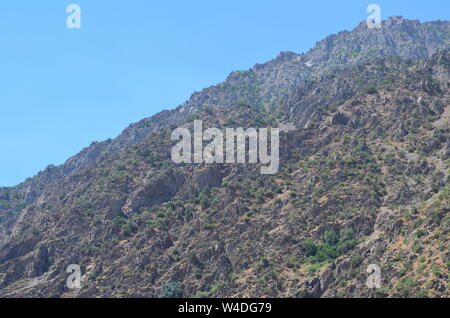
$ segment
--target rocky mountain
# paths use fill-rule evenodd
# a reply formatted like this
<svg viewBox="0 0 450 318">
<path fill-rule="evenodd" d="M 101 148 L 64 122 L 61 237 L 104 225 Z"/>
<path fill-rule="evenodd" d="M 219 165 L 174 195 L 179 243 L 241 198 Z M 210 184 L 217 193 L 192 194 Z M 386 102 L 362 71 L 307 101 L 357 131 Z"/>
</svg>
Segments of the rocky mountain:
<svg viewBox="0 0 450 318">
<path fill-rule="evenodd" d="M 383 22 L 382 29 L 368 29 L 364 22 L 351 31 L 329 36 L 304 55 L 286 51 L 268 63 L 256 65 L 249 70 L 234 72 L 224 82 L 194 94 L 188 101 L 174 110 L 166 111 L 131 125 L 116 139 L 93 144 L 60 166 L 52 166 L 16 187 L 0 189 L 0 296 L 81 297 L 249 296 L 296 297 L 448 297 L 450 257 L 449 242 L 450 176 L 450 89 L 450 24 L 447 20 L 423 23 L 395 17 Z M 179 125 L 191 126 L 194 119 L 201 119 L 207 127 L 274 127 L 289 121 L 299 129 L 281 134 L 279 174 L 262 176 L 257 165 L 219 164 L 175 165 L 170 159 L 171 133 Z M 83 286 L 79 291 L 66 288 L 66 268 L 71 264 L 80 264 L 83 275 Z M 367 269 L 370 264 L 380 265 L 382 272 L 382 288 L 373 290 L 366 287 Z"/>
</svg>

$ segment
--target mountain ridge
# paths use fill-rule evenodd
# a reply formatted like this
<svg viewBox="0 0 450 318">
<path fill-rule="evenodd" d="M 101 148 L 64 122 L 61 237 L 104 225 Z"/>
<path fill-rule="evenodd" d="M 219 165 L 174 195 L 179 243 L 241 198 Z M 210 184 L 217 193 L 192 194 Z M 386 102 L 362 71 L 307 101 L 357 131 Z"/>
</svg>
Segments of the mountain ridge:
<svg viewBox="0 0 450 318">
<path fill-rule="evenodd" d="M 15 189 L 1 189 L 0 199 L 17 205 L 0 209 L 0 294 L 18 296 L 16 289 L 25 287 L 24 295 L 64 295 L 64 266 L 70 262 L 83 264 L 84 270 L 101 279 L 101 284 L 91 283 L 80 295 L 121 296 L 129 292 L 155 297 L 167 282 L 184 284 L 184 295 L 261 296 L 253 286 L 260 271 L 270 284 L 261 283 L 267 296 L 325 296 L 348 295 L 397 296 L 403 293 L 394 289 L 375 293 L 364 290 L 361 272 L 356 283 L 350 283 L 354 277 L 343 268 L 362 269 L 366 261 L 353 260 L 355 248 L 375 257 L 370 249 L 389 245 L 386 256 L 391 259 L 391 241 L 397 240 L 403 224 L 424 218 L 413 230 L 432 230 L 437 239 L 423 235 L 413 240 L 430 239 L 429 247 L 445 260 L 445 253 L 438 252 L 437 243 L 447 230 L 445 197 L 448 174 L 445 159 L 450 142 L 448 131 L 449 22 L 420 23 L 395 17 L 383 23 L 383 30 L 368 30 L 362 23 L 353 31 L 344 31 L 320 41 L 310 52 L 303 54 L 284 52 L 275 59 L 246 71 L 232 72 L 226 81 L 197 93 L 175 110 L 163 112 L 132 125 L 114 140 L 95 144 L 68 160 L 67 166 L 51 167 L 37 178 Z M 282 165 L 281 180 L 258 178 L 256 185 L 251 181 L 254 170 L 248 167 L 171 167 L 169 153 L 171 129 L 197 118 L 204 119 L 208 125 L 222 127 L 230 123 L 242 126 L 269 125 L 283 121 L 294 121 L 300 131 L 282 137 Z M 129 261 L 135 257 L 140 275 L 147 277 L 149 286 L 134 282 L 123 273 Z M 271 244 L 265 237 L 267 230 L 277 246 L 291 252 L 299 259 L 288 261 L 285 254 L 265 255 Z M 297 275 L 298 285 L 274 279 L 288 275 Z M 354 211 L 339 198 L 347 196 L 361 211 Z M 437 277 L 436 293 L 442 288 L 445 266 Z M 258 238 L 262 239 L 260 249 L 252 251 L 247 247 Z M 367 50 L 374 42 L 386 47 L 384 52 Z M 411 296 L 416 289 L 406 280 L 401 288 L 411 288 L 403 294 Z M 393 269 L 386 274 L 398 284 L 401 280 Z M 224 239 L 215 228 L 217 222 L 230 237 Z M 334 284 L 338 278 L 350 284 L 349 290 Z M 397 203 L 405 210 L 398 215 L 390 205 Z M 239 272 L 238 284 L 229 278 L 233 271 Z M 118 294 L 104 288 L 119 283 Z M 299 222 L 307 219 L 316 227 L 307 228 Z M 128 247 L 122 259 L 117 254 L 122 249 L 120 243 Z M 146 252 L 149 248 L 158 262 L 152 262 Z M 209 242 L 209 247 L 198 246 L 195 240 Z M 107 261 L 116 258 L 121 262 L 113 267 Z M 223 221 L 228 215 L 235 228 Z M 347 183 L 347 178 L 361 187 L 357 188 Z M 284 215 L 289 222 L 285 224 L 277 213 Z M 230 246 L 246 256 L 243 260 Z M 233 201 L 237 197 L 245 198 L 244 203 Z M 329 165 L 328 176 L 320 172 Z M 307 255 L 312 249 L 323 254 Z M 226 283 L 223 290 L 213 284 Z M 351 159 L 341 148 L 355 155 Z M 115 279 L 109 271 L 120 273 Z M 330 235 L 339 236 L 328 242 Z M 352 195 L 340 191 L 341 186 Z"/>
<path fill-rule="evenodd" d="M 62 166 L 62 175 L 70 174 L 73 171 L 90 164 L 98 158 L 99 153 L 103 152 L 104 148 L 108 148 L 108 152 L 114 152 L 122 149 L 122 145 L 131 145 L 141 140 L 164 125 L 159 123 L 168 120 L 172 114 L 177 112 L 179 109 L 183 112 L 190 112 L 193 104 L 202 104 L 198 101 L 199 96 L 211 89 L 221 85 L 231 79 L 237 74 L 244 71 L 234 71 L 228 77 L 225 82 L 214 85 L 195 93 L 184 103 L 178 107 L 172 110 L 165 110 L 133 124 L 130 124 L 118 137 L 101 142 L 93 142 L 90 146 L 83 149 L 77 154 L 68 159 Z M 450 30 L 449 23 L 444 21 L 433 21 L 421 23 L 419 20 L 407 20 L 400 16 L 394 16 L 382 22 L 382 28 L 369 30 L 365 21 L 364 21 L 351 31 L 342 31 L 336 34 L 331 35 L 320 41 L 306 53 L 282 52 L 274 59 L 265 63 L 253 66 L 249 71 L 263 69 L 267 66 L 280 62 L 286 62 L 290 60 L 299 59 L 303 64 L 307 64 L 312 58 L 314 64 L 318 63 L 313 59 L 322 52 L 324 48 L 331 46 L 333 41 L 344 35 L 351 35 L 355 32 L 376 32 L 381 33 L 385 28 L 389 28 L 393 26 L 399 26 L 403 30 L 407 30 L 412 27 L 423 26 L 446 25 L 447 33 L 447 38 L 444 45 L 436 46 L 442 49 L 450 46 L 449 34 Z M 426 48 L 422 47 L 412 54 L 408 54 L 407 58 L 415 58 L 419 59 L 427 57 L 437 49 L 435 45 L 425 53 Z M 405 57 L 406 54 L 394 50 L 385 52 L 378 56 L 391 55 L 397 55 Z M 342 68 L 346 66 L 346 63 L 341 63 Z M 352 61 L 349 65 L 353 63 L 359 63 Z M 50 165 L 51 169 L 55 166 Z M 326 56 L 325 59 L 331 58 Z M 395 41 L 388 41 L 394 43 Z"/>
</svg>

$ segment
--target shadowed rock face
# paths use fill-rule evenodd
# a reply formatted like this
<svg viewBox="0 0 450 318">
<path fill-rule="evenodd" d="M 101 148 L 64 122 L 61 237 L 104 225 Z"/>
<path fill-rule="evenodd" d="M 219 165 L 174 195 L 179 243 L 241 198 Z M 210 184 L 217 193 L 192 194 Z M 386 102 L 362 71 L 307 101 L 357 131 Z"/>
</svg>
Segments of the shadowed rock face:
<svg viewBox="0 0 450 318">
<path fill-rule="evenodd" d="M 330 36 L 303 55 L 285 51 L 275 59 L 246 71 L 232 72 L 225 82 L 193 94 L 190 100 L 174 110 L 161 113 L 130 126 L 116 139 L 93 144 L 59 167 L 52 166 L 16 188 L 0 188 L 0 295 L 12 297 L 29 296 L 159 296 L 165 285 L 172 282 L 182 289 L 185 296 L 196 296 L 413 297 L 426 287 L 429 297 L 449 296 L 446 287 L 449 257 L 445 244 L 448 239 L 450 130 L 449 119 L 449 22 L 422 23 L 395 17 L 383 22 L 382 29 L 369 30 L 364 22 L 352 31 Z M 202 119 L 208 127 L 267 127 L 289 122 L 299 130 L 281 133 L 280 142 L 280 172 L 273 176 L 260 176 L 258 165 L 174 165 L 170 159 L 170 132 L 178 125 L 190 126 L 194 119 Z M 382 264 L 384 289 L 376 291 L 365 288 L 365 271 L 369 264 Z M 80 264 L 84 276 L 82 290 L 72 291 L 65 287 L 66 269 L 69 264 Z"/>
</svg>

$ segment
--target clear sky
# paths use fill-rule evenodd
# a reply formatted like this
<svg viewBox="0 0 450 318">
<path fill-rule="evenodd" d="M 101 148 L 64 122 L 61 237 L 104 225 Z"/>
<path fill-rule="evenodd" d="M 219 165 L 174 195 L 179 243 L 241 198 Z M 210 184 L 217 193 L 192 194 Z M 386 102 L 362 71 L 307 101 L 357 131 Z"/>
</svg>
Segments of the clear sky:
<svg viewBox="0 0 450 318">
<path fill-rule="evenodd" d="M 245 69 L 274 58 L 281 51 L 305 52 L 325 36 L 343 30 L 350 30 L 367 17 L 366 7 L 374 2 L 381 6 L 383 19 L 393 15 L 425 21 L 449 19 L 450 0 L 368 0 L 323 1 L 281 0 L 71 0 L 1 0 L 0 5 L 0 186 L 16 185 L 51 164 L 60 164 L 92 142 L 115 137 L 130 124 L 164 109 L 174 108 L 189 98 L 190 94 L 222 81 L 234 70 Z M 81 6 L 81 29 L 68 29 L 66 8 L 71 2 Z"/>
</svg>

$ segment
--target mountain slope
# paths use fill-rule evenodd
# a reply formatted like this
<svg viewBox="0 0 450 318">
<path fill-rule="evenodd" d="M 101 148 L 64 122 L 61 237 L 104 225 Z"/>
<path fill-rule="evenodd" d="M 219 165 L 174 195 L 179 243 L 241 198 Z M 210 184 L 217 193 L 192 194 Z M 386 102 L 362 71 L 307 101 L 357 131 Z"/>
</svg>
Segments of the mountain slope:
<svg viewBox="0 0 450 318">
<path fill-rule="evenodd" d="M 283 53 L 275 60 L 247 71 L 232 73 L 226 82 L 197 93 L 184 105 L 131 126 L 117 139 L 93 145 L 61 167 L 53 167 L 14 189 L 2 189 L 3 244 L 0 248 L 0 296 L 69 296 L 73 293 L 64 287 L 68 264 L 80 264 L 85 274 L 84 287 L 76 294 L 80 296 L 159 296 L 177 284 L 185 296 L 347 296 L 420 296 L 425 286 L 432 297 L 448 296 L 449 166 L 450 145 L 449 108 L 449 22 L 423 23 L 394 18 L 385 22 L 382 30 L 369 30 L 362 24 L 354 30 L 329 37 L 306 54 Z M 178 124 L 190 125 L 195 118 L 202 119 L 208 127 L 263 127 L 290 120 L 301 130 L 281 135 L 281 171 L 275 176 L 260 176 L 258 167 L 250 165 L 197 165 L 175 166 L 170 159 L 170 133 Z M 380 264 L 383 270 L 383 289 L 374 292 L 365 287 L 365 269 L 372 263 Z"/>
<path fill-rule="evenodd" d="M 331 70 L 341 69 L 352 65 L 356 65 L 369 59 L 384 56 L 399 56 L 404 58 L 421 59 L 431 56 L 435 51 L 450 47 L 450 25 L 447 20 L 421 23 L 416 20 L 407 20 L 400 17 L 393 17 L 383 23 L 381 29 L 368 29 L 365 21 L 351 31 L 344 31 L 318 42 L 315 47 L 305 54 L 296 54 L 292 52 L 283 52 L 276 59 L 264 64 L 258 64 L 248 71 L 233 72 L 225 82 L 196 93 L 185 103 L 175 110 L 165 111 L 130 126 L 117 138 L 103 142 L 94 143 L 59 167 L 50 166 L 35 177 L 14 188 L 0 189 L 0 196 L 3 200 L 14 197 L 9 207 L 18 211 L 25 203 L 32 203 L 41 192 L 44 185 L 56 179 L 63 177 L 92 164 L 106 154 L 118 152 L 141 141 L 152 133 L 171 124 L 179 124 L 185 121 L 201 108 L 214 108 L 233 107 L 239 102 L 268 109 L 275 109 L 287 99 L 292 89 L 319 74 L 327 73 Z M 299 124 L 304 124 L 311 110 L 307 108 L 297 110 L 305 113 L 304 118 Z"/>
</svg>

